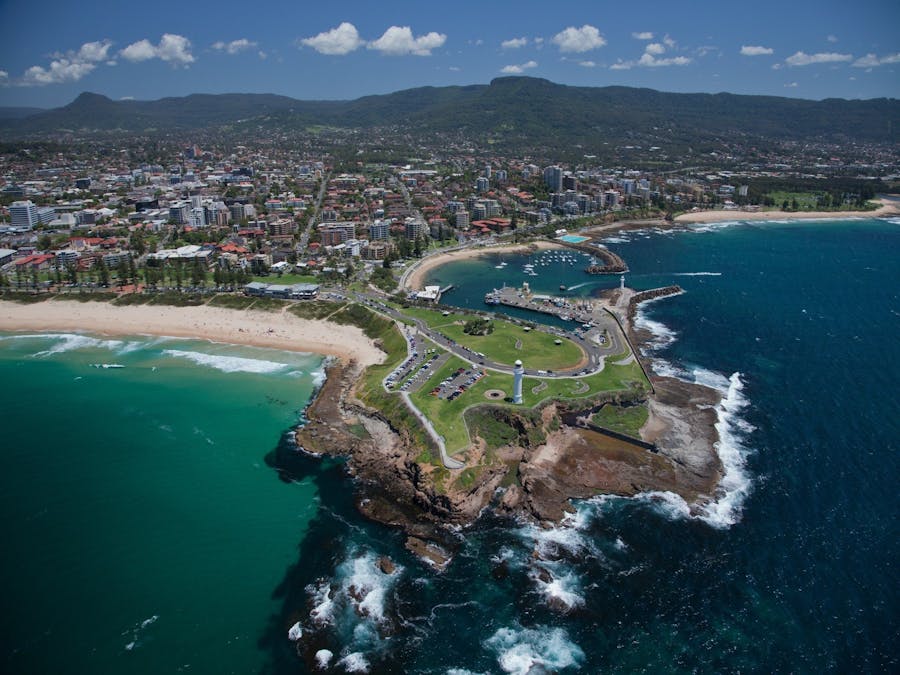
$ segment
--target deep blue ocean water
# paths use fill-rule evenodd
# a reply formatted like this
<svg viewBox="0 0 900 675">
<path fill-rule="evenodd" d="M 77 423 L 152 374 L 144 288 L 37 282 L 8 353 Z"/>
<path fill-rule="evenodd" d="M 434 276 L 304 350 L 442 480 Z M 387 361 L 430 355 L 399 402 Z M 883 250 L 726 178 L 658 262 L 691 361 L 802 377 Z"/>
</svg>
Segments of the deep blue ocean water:
<svg viewBox="0 0 900 675">
<path fill-rule="evenodd" d="M 655 368 L 719 387 L 727 399 L 719 410 L 727 481 L 716 505 L 695 517 L 671 495 L 587 500 L 558 528 L 547 531 L 489 516 L 462 532 L 460 553 L 443 574 L 434 574 L 403 550 L 400 534 L 360 519 L 353 506 L 353 488 L 340 463 L 297 454 L 281 437 L 309 395 L 310 382 L 290 393 L 292 371 L 314 372 L 315 362 L 278 372 L 272 386 L 257 373 L 216 371 L 195 358 L 190 413 L 161 459 L 174 463 L 181 449 L 208 446 L 185 422 L 209 435 L 223 415 L 232 417 L 225 429 L 257 429 L 205 472 L 203 455 L 175 463 L 180 473 L 147 472 L 149 460 L 103 454 L 103 425 L 93 415 L 47 414 L 83 400 L 61 378 L 80 375 L 94 355 L 76 350 L 35 358 L 37 349 L 0 341 L 4 428 L 26 427 L 2 453 L 5 492 L 32 500 L 3 499 L 4 541 L 17 555 L 2 562 L 4 577 L 17 579 L 3 623 L 5 669 L 14 672 L 156 672 L 177 670 L 171 652 L 190 651 L 193 672 L 319 672 L 317 654 L 327 672 L 493 673 L 562 672 L 896 672 L 898 668 L 898 468 L 900 348 L 900 221 L 857 220 L 832 222 L 728 224 L 669 233 L 637 232 L 607 241 L 630 264 L 629 285 L 640 289 L 679 283 L 687 293 L 645 305 L 640 319 L 658 335 Z M 494 256 L 436 269 L 431 278 L 458 286 L 444 301 L 479 308 L 484 293 L 497 285 L 527 281 L 539 292 L 592 293 L 619 280 L 585 276 L 582 259 L 551 254 Z M 157 549 L 172 545 L 161 523 L 144 544 L 158 558 L 136 578 L 120 571 L 135 563 L 133 516 L 154 508 L 170 508 L 166 522 L 181 530 L 179 566 L 206 555 L 189 574 L 174 574 Z M 102 493 L 105 507 L 68 523 L 65 509 L 53 510 L 56 527 L 78 531 L 64 539 L 40 522 L 42 506 L 77 490 Z M 154 405 L 166 400 L 134 367 L 115 371 L 121 390 L 138 394 L 147 416 L 165 425 Z M 87 442 L 75 457 L 52 439 L 76 421 Z M 217 530 L 216 504 L 240 486 L 245 471 L 248 494 L 226 499 L 230 532 Z M 249 405 L 203 404 L 213 390 L 219 398 L 246 388 Z M 555 582 L 541 582 L 531 554 L 542 550 Z M 299 657 L 286 636 L 296 620 L 304 628 Z M 386 553 L 400 566 L 392 576 L 376 570 L 376 559 Z M 97 659 L 92 634 L 111 636 L 105 660 Z M 57 387 L 20 385 L 45 371 Z M 202 568 L 242 570 L 203 582 Z M 174 584 L 173 604 L 146 602 Z M 169 487 L 144 491 L 137 506 L 128 492 L 143 484 Z M 106 484 L 134 472 L 125 493 Z M 66 623 L 75 620 L 78 639 L 60 639 Z M 143 346 L 133 358 L 162 366 Z M 130 632 L 153 615 L 129 651 Z M 232 646 L 231 627 L 252 648 Z M 213 630 L 180 631 L 209 619 Z M 113 608 L 91 598 L 117 595 Z M 531 261 L 538 276 L 524 275 L 522 265 Z M 97 470 L 111 460 L 120 464 L 118 471 Z M 122 592 L 140 584 L 150 589 L 139 594 Z M 65 583 L 53 579 L 65 564 Z"/>
</svg>

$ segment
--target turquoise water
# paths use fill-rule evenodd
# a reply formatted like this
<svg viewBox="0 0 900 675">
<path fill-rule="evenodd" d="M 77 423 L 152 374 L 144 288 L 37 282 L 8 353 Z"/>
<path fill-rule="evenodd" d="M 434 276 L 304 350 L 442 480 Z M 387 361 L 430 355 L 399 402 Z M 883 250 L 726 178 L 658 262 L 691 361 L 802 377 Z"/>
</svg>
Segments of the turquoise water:
<svg viewBox="0 0 900 675">
<path fill-rule="evenodd" d="M 321 357 L 187 341 L 140 338 L 112 340 L 62 334 L 39 337 L 0 338 L 0 402 L 4 432 L 0 466 L 4 487 L 0 499 L 5 607 L 1 620 L 4 673 L 79 672 L 83 673 L 254 672 L 268 655 L 257 644 L 279 602 L 271 596 L 286 568 L 296 559 L 296 543 L 317 511 L 318 493 L 311 481 L 286 483 L 266 463 L 266 456 L 298 416 L 321 372 Z M 118 364 L 124 368 L 104 368 L 91 365 Z"/>
<path fill-rule="evenodd" d="M 488 515 L 459 534 L 460 550 L 444 574 L 434 574 L 403 550 L 399 533 L 359 518 L 353 505 L 355 486 L 339 463 L 307 458 L 282 441 L 282 433 L 296 420 L 313 384 L 319 359 L 181 341 L 161 344 L 139 339 L 139 348 L 96 346 L 37 356 L 61 340 L 0 340 L 4 421 L 3 494 L 4 571 L 9 588 L 3 622 L 5 672 L 319 672 L 317 654 L 328 672 L 419 673 L 638 672 L 896 672 L 898 668 L 898 473 L 900 334 L 900 221 L 861 220 L 844 222 L 731 224 L 664 233 L 646 230 L 606 242 L 630 263 L 629 285 L 642 289 L 679 282 L 687 293 L 645 305 L 639 320 L 656 333 L 655 367 L 721 388 L 726 402 L 718 409 L 727 476 L 716 504 L 693 517 L 673 495 L 589 499 L 557 529 L 544 530 Z M 540 254 L 531 257 L 495 255 L 434 270 L 433 281 L 458 285 L 444 301 L 482 308 L 483 293 L 500 284 L 529 281 L 536 290 L 590 295 L 619 281 L 584 275 L 582 259 Z M 285 367 L 229 362 L 258 372 L 226 372 L 165 350 L 234 355 Z M 544 583 L 531 554 L 541 550 L 556 581 Z M 297 650 L 287 639 L 287 628 L 299 620 L 305 632 Z M 399 570 L 388 576 L 375 567 L 380 555 L 390 555 Z M 98 362 L 121 363 L 124 369 L 91 368 Z"/>
</svg>

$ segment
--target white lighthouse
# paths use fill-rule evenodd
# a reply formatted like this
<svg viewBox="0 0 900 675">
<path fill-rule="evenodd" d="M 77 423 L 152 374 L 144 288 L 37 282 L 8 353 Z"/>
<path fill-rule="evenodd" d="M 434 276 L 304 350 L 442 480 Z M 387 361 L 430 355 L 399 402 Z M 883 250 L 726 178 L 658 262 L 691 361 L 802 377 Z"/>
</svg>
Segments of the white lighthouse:
<svg viewBox="0 0 900 675">
<path fill-rule="evenodd" d="M 625 286 L 625 276 L 624 274 L 620 276 L 620 289 L 624 290 Z"/>
<path fill-rule="evenodd" d="M 513 375 L 514 373 L 513 398 L 513 403 L 518 404 L 522 404 L 523 400 L 522 389 L 523 378 L 524 372 L 524 368 L 521 360 L 516 360 L 514 366 Z"/>
</svg>

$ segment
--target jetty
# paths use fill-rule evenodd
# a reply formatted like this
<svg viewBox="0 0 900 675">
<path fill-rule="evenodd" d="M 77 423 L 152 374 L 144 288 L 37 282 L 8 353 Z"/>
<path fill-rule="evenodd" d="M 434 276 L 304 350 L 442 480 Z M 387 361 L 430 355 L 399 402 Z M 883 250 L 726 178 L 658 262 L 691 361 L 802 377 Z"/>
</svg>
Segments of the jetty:
<svg viewBox="0 0 900 675">
<path fill-rule="evenodd" d="M 624 273 L 628 271 L 627 263 L 621 257 L 609 250 L 591 241 L 583 241 L 577 242 L 558 237 L 553 242 L 571 249 L 586 253 L 599 261 L 588 266 L 585 270 L 588 274 L 599 275 Z"/>
</svg>

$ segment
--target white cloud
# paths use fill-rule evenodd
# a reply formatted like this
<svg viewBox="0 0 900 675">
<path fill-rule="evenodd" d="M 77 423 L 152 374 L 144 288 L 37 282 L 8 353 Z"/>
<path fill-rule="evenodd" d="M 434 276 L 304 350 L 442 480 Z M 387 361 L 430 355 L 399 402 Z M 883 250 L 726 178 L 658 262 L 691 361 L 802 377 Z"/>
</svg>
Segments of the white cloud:
<svg viewBox="0 0 900 675">
<path fill-rule="evenodd" d="M 228 42 L 221 41 L 215 42 L 212 46 L 213 49 L 219 51 L 223 51 L 230 55 L 234 55 L 246 50 L 252 49 L 257 47 L 258 43 L 245 38 L 241 38 Z"/>
<path fill-rule="evenodd" d="M 135 100 L 135 97 L 133 96 L 123 96 L 118 100 L 124 101 Z"/>
<path fill-rule="evenodd" d="M 831 34 L 826 37 L 826 40 L 830 43 L 834 43 L 838 42 L 838 38 L 835 35 Z"/>
<path fill-rule="evenodd" d="M 680 56 L 676 57 L 659 59 L 648 53 L 645 53 L 638 61 L 636 65 L 646 67 L 656 67 L 679 66 L 687 65 L 692 62 L 692 58 Z"/>
<path fill-rule="evenodd" d="M 76 61 L 93 63 L 103 61 L 108 58 L 108 52 L 112 44 L 111 40 L 104 40 L 102 41 L 96 41 L 83 44 L 77 53 L 66 55 L 71 59 Z"/>
<path fill-rule="evenodd" d="M 657 58 L 666 51 L 666 46 L 673 47 L 676 43 L 667 36 L 663 40 L 664 44 L 658 43 L 650 43 L 645 46 L 645 53 L 637 60 L 624 61 L 620 60 L 610 66 L 610 70 L 628 70 L 635 67 L 657 67 L 680 66 L 687 65 L 693 61 L 690 57 L 680 56 L 664 58 Z"/>
<path fill-rule="evenodd" d="M 0 84 L 4 84 L 9 81 L 9 76 L 8 72 L 4 70 L 0 70 Z"/>
<path fill-rule="evenodd" d="M 436 32 L 431 32 L 414 38 L 411 28 L 407 26 L 390 26 L 380 38 L 368 44 L 368 48 L 376 50 L 386 55 L 399 56 L 404 55 L 431 56 L 431 50 L 441 47 L 446 41 L 447 36 Z"/>
<path fill-rule="evenodd" d="M 40 86 L 78 81 L 91 72 L 96 68 L 94 63 L 74 62 L 63 58 L 53 60 L 48 68 L 37 66 L 32 66 L 25 71 L 21 84 L 25 86 Z"/>
<path fill-rule="evenodd" d="M 348 22 L 343 22 L 338 26 L 328 31 L 324 31 L 312 37 L 301 39 L 301 44 L 312 48 L 319 53 L 327 55 L 345 55 L 361 47 L 364 43 L 354 25 Z"/>
<path fill-rule="evenodd" d="M 151 59 L 156 56 L 156 49 L 148 39 L 143 39 L 133 43 L 119 52 L 121 57 L 131 61 L 138 62 Z"/>
<path fill-rule="evenodd" d="M 460 72 L 461 70 L 461 68 L 456 66 L 450 66 L 449 69 L 450 71 L 455 72 Z"/>
<path fill-rule="evenodd" d="M 515 49 L 523 47 L 528 44 L 528 37 L 520 37 L 507 40 L 501 42 L 501 47 L 504 49 Z"/>
<path fill-rule="evenodd" d="M 191 42 L 184 36 L 166 33 L 161 38 L 159 44 L 154 46 L 149 40 L 145 39 L 132 43 L 118 53 L 121 57 L 134 62 L 140 62 L 156 58 L 176 66 L 187 66 L 196 60 L 191 53 Z"/>
<path fill-rule="evenodd" d="M 763 46 L 753 45 L 743 45 L 740 50 L 740 54 L 746 56 L 751 56 L 770 55 L 774 53 L 774 49 Z"/>
<path fill-rule="evenodd" d="M 859 58 L 851 64 L 855 67 L 868 68 L 891 64 L 900 63 L 900 53 L 895 53 L 880 57 L 873 53 L 868 53 L 863 57 Z"/>
<path fill-rule="evenodd" d="M 633 32 L 632 35 L 633 38 L 639 40 L 651 40 L 655 37 L 653 32 L 646 31 L 644 32 Z"/>
<path fill-rule="evenodd" d="M 560 52 L 568 52 L 581 53 L 602 47 L 606 44 L 606 40 L 601 36 L 599 31 L 596 27 L 585 24 L 580 28 L 572 27 L 568 27 L 553 37 L 552 42 L 559 47 Z"/>
<path fill-rule="evenodd" d="M 533 69 L 539 65 L 536 61 L 531 60 L 525 63 L 516 65 L 510 65 L 504 66 L 501 70 L 502 73 L 509 74 L 520 74 L 529 69 Z"/>
<path fill-rule="evenodd" d="M 35 65 L 26 70 L 21 80 L 18 84 L 22 86 L 41 86 L 78 81 L 95 69 L 100 62 L 107 60 L 109 50 L 112 44 L 111 40 L 104 40 L 85 43 L 77 50 L 71 50 L 64 53 L 53 53 L 51 63 L 46 67 Z M 0 81 L 5 81 L 9 78 L 7 73 Z"/>
<path fill-rule="evenodd" d="M 593 68 L 597 65 L 594 61 L 588 60 L 584 61 L 582 61 L 577 65 L 588 68 Z"/>
<path fill-rule="evenodd" d="M 804 66 L 814 64 L 842 62 L 851 61 L 853 58 L 851 54 L 830 53 L 825 53 L 807 54 L 803 51 L 799 51 L 786 59 L 785 63 L 790 66 Z"/>
<path fill-rule="evenodd" d="M 669 48 L 671 49 L 675 47 L 676 43 L 674 39 L 672 39 L 669 35 L 665 35 L 663 39 L 663 43 Z"/>
<path fill-rule="evenodd" d="M 259 49 L 258 53 L 258 57 L 261 59 L 265 60 L 268 56 L 268 54 L 264 51 Z"/>
<path fill-rule="evenodd" d="M 788 83 L 784 84 L 784 87 L 789 88 L 794 88 L 798 87 L 798 83 L 796 82 L 790 82 L 792 83 Z"/>
</svg>

